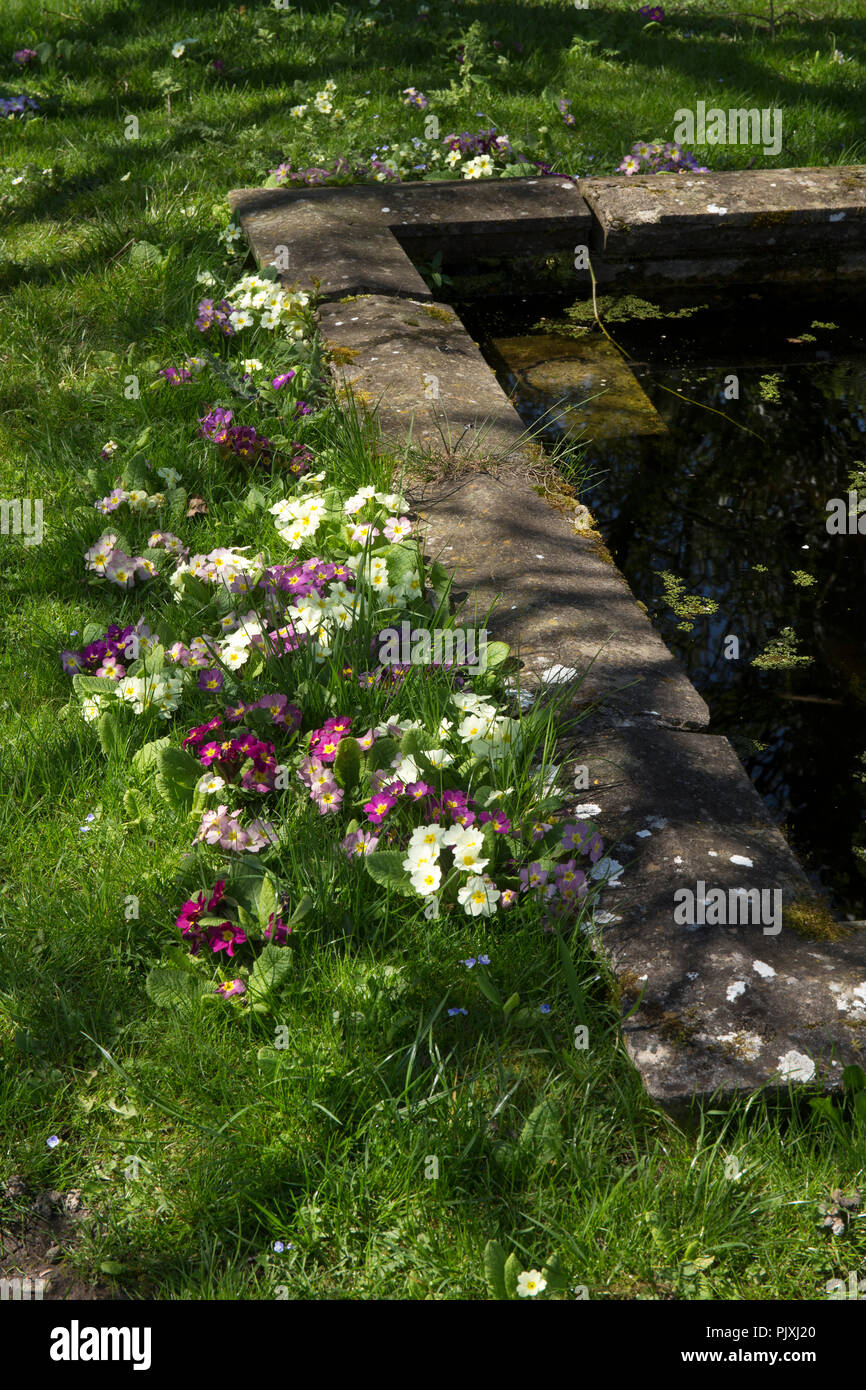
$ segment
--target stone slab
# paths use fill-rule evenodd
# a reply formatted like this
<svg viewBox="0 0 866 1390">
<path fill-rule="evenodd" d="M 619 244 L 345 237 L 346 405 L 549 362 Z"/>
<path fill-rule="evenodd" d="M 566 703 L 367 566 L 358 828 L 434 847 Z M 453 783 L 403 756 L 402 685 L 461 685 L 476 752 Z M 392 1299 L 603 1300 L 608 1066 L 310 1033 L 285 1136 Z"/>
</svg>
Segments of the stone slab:
<svg viewBox="0 0 866 1390">
<path fill-rule="evenodd" d="M 806 248 L 823 254 L 866 244 L 866 166 L 773 170 L 755 170 L 663 177 L 648 175 L 580 181 L 579 188 L 594 217 L 591 247 L 607 259 L 675 259 L 682 256 L 705 259 L 766 251 L 765 262 L 777 256 L 799 255 Z"/>
<path fill-rule="evenodd" d="M 260 266 L 274 264 L 278 245 L 288 247 L 288 267 L 279 277 L 287 284 L 297 284 L 328 299 L 366 292 L 431 299 L 431 292 L 389 229 L 388 213 L 380 211 L 385 194 L 380 189 L 346 191 L 308 188 L 301 192 L 265 189 L 233 191 L 229 196 L 230 206 L 239 217 Z M 375 201 L 357 196 L 361 191 L 376 194 Z M 333 195 L 340 192 L 338 204 Z"/>
<path fill-rule="evenodd" d="M 409 439 L 418 447 L 438 451 L 456 447 L 459 458 L 468 458 L 482 449 L 486 458 L 515 459 L 525 456 L 525 426 L 500 387 L 494 373 L 451 309 L 434 303 L 377 295 L 367 295 L 344 302 L 322 304 L 318 315 L 324 342 L 340 344 L 332 369 L 342 387 L 350 386 L 359 403 L 377 410 L 378 422 L 387 436 Z"/>
<path fill-rule="evenodd" d="M 741 1094 L 784 1083 L 785 1057 L 804 1081 L 814 1065 L 815 1079 L 838 1085 L 842 1067 L 866 1055 L 866 931 L 849 931 L 841 941 L 828 941 L 801 935 L 787 922 L 784 910 L 809 895 L 807 879 L 725 737 L 648 726 L 643 720 L 603 729 L 591 726 L 578 732 L 585 741 L 578 754 L 588 765 L 592 796 L 602 808 L 601 822 L 613 856 L 625 866 L 620 887 L 606 889 L 603 908 L 619 919 L 601 928 L 600 948 L 621 982 L 625 1045 L 653 1098 L 675 1109 L 696 1094 Z M 675 889 L 688 887 L 696 892 L 700 880 L 710 889 L 781 889 L 784 921 L 778 934 L 765 933 L 762 925 L 679 925 L 674 921 Z M 751 866 L 732 864 L 732 855 L 751 861 Z"/>
<path fill-rule="evenodd" d="M 612 710 L 634 714 L 650 711 L 648 718 L 680 727 L 701 728 L 709 724 L 708 708 L 637 602 L 598 538 L 578 532 L 567 516 L 552 508 L 530 485 L 525 470 L 463 471 L 442 481 L 417 487 L 410 498 L 425 523 L 425 549 L 455 571 L 459 587 L 472 592 L 471 614 L 483 616 L 501 595 L 489 627 L 496 637 L 509 643 L 535 678 L 554 663 L 586 673 L 579 691 L 580 700 L 591 701 L 605 695 Z"/>
<path fill-rule="evenodd" d="M 232 190 L 228 203 L 241 222 L 260 264 L 273 264 L 277 244 L 289 247 L 289 267 L 282 278 L 310 289 L 316 279 L 321 300 L 361 293 L 404 295 L 418 299 L 433 297 L 399 242 L 433 234 L 452 260 L 456 255 L 472 262 L 482 251 L 486 256 L 507 254 L 524 243 L 541 257 L 574 241 L 588 243 L 592 218 L 573 181 L 562 177 L 481 182 L 446 181 L 421 184 Z"/>
</svg>

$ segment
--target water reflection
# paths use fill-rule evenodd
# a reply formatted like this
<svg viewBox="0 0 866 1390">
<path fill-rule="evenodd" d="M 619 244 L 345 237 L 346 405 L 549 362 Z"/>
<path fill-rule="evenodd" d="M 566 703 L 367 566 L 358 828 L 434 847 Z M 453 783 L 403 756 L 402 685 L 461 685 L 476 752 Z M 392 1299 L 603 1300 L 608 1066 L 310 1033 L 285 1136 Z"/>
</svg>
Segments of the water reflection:
<svg viewBox="0 0 866 1390">
<path fill-rule="evenodd" d="M 540 314 L 526 301 L 517 315 L 486 306 L 483 318 L 460 306 L 526 421 L 534 421 L 556 404 L 546 432 L 554 439 L 586 417 L 589 461 L 603 475 L 583 494 L 622 572 L 710 706 L 713 731 L 728 734 L 772 813 L 784 825 L 796 852 L 842 913 L 866 918 L 866 885 L 850 845 L 864 830 L 864 787 L 853 778 L 866 745 L 866 615 L 863 604 L 866 536 L 833 536 L 826 531 L 827 500 L 846 495 L 850 471 L 866 457 L 866 354 L 862 337 L 863 305 L 850 298 L 843 307 L 808 301 L 798 293 L 741 302 L 735 311 L 717 301 L 695 318 L 617 325 L 614 336 L 630 355 L 634 373 L 663 430 L 627 438 L 609 438 L 617 406 L 615 385 L 609 392 L 612 411 L 601 402 L 576 410 L 587 394 L 585 377 L 565 387 L 561 360 L 547 383 L 536 365 L 562 356 L 543 335 L 515 336 Z M 712 598 L 718 610 L 685 633 L 663 600 L 660 570 L 683 578 L 687 593 Z M 812 664 L 792 670 L 761 670 L 750 664 L 771 639 L 790 626 Z M 739 660 L 725 659 L 725 637 L 739 639 Z M 734 375 L 740 399 L 726 399 L 725 388 Z"/>
</svg>

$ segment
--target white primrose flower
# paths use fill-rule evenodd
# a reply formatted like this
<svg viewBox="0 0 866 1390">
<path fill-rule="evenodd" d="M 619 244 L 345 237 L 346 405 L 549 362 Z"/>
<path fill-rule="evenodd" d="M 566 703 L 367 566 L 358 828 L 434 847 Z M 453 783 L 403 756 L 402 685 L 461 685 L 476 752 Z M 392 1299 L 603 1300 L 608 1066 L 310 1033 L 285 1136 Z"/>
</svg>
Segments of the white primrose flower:
<svg viewBox="0 0 866 1390">
<path fill-rule="evenodd" d="M 547 1282 L 537 1270 L 523 1271 L 518 1278 L 516 1290 L 519 1297 L 535 1297 L 547 1287 Z"/>
<path fill-rule="evenodd" d="M 347 515 L 353 515 L 362 508 L 367 501 L 376 495 L 374 487 L 363 487 L 344 502 L 344 510 Z"/>
<path fill-rule="evenodd" d="M 396 769 L 396 775 L 403 783 L 413 783 L 421 780 L 420 770 L 413 756 L 407 754 L 400 762 Z"/>
<path fill-rule="evenodd" d="M 225 782 L 223 778 L 218 775 L 206 775 L 201 778 L 197 784 L 196 790 L 208 795 L 215 793 L 221 790 L 225 787 Z"/>
<path fill-rule="evenodd" d="M 459 724 L 457 730 L 458 737 L 465 742 L 487 738 L 496 712 L 491 706 L 486 706 L 483 713 L 469 713 Z"/>
<path fill-rule="evenodd" d="M 489 859 L 483 857 L 484 844 L 483 835 L 471 828 L 466 829 L 455 825 L 446 836 L 444 842 L 452 847 L 455 867 L 461 871 L 479 873 L 488 865 Z"/>
<path fill-rule="evenodd" d="M 466 713 L 486 714 L 488 718 L 493 717 L 497 710 L 480 696 L 470 691 L 462 691 L 452 695 L 451 700 L 456 707 Z"/>
<path fill-rule="evenodd" d="M 425 896 L 435 893 L 441 884 L 441 870 L 438 864 L 432 863 L 419 868 L 414 872 L 410 873 L 410 881 L 413 887 L 420 895 Z"/>
<path fill-rule="evenodd" d="M 443 768 L 452 765 L 454 761 L 453 755 L 440 748 L 440 749 L 425 750 L 425 756 L 434 768 Z"/>
<path fill-rule="evenodd" d="M 400 513 L 407 505 L 405 498 L 401 494 L 395 493 L 388 494 L 377 492 L 373 494 L 377 502 L 384 507 L 391 513 Z"/>
<path fill-rule="evenodd" d="M 117 697 L 126 702 L 133 703 L 139 700 L 144 692 L 145 684 L 143 679 L 136 677 L 124 679 L 117 688 Z"/>
<path fill-rule="evenodd" d="M 440 846 L 444 843 L 445 828 L 436 823 L 415 827 L 411 834 L 409 844 L 410 853 L 417 848 L 421 852 L 428 853 L 435 858 L 438 858 Z"/>
<path fill-rule="evenodd" d="M 475 875 L 467 879 L 466 883 L 458 891 L 458 901 L 468 916 L 491 916 L 497 909 L 497 903 L 502 894 L 491 881 L 479 875 Z"/>
</svg>

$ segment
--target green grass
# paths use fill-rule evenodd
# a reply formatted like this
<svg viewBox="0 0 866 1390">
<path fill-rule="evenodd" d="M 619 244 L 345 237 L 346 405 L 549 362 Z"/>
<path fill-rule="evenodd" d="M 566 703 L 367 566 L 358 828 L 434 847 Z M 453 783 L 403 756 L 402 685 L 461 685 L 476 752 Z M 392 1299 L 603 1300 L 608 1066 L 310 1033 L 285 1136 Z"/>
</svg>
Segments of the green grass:
<svg viewBox="0 0 866 1390">
<path fill-rule="evenodd" d="M 483 1247 L 494 1237 L 531 1269 L 557 1252 L 568 1282 L 598 1298 L 822 1298 L 825 1280 L 863 1265 L 862 1222 L 837 1239 L 819 1230 L 817 1206 L 829 1189 L 861 1183 L 865 1148 L 852 1127 L 836 1130 L 799 1101 L 777 1109 L 764 1099 L 714 1109 L 678 1128 L 648 1101 L 620 1043 L 615 988 L 582 945 L 572 943 L 578 995 L 538 914 L 474 925 L 452 915 L 430 923 L 406 901 L 360 891 L 315 812 L 297 811 L 280 871 L 316 901 L 274 1016 L 157 1008 L 143 989 L 147 972 L 175 937 L 174 917 L 191 886 L 187 832 L 159 808 L 151 831 L 124 829 L 121 807 L 129 767 L 106 761 L 93 732 L 67 711 L 71 686 L 58 657 L 87 623 L 140 613 L 140 599 L 87 586 L 80 553 L 101 531 L 87 476 L 110 437 L 126 445 L 151 424 L 151 463 L 179 467 L 188 493 L 208 498 L 208 518 L 181 523 L 193 548 L 258 541 L 258 521 L 239 507 L 251 479 L 223 471 L 196 433 L 196 418 L 224 394 L 207 381 L 149 391 L 156 370 L 197 349 L 195 272 L 208 268 L 229 285 L 237 272 L 218 245 L 228 187 L 259 184 L 282 158 L 300 167 L 423 135 L 425 114 L 402 107 L 402 88 L 444 92 L 460 77 L 454 50 L 476 18 L 487 35 L 475 86 L 439 111 L 442 133 L 496 123 L 518 148 L 568 172 L 609 174 L 636 138 L 671 137 L 674 109 L 722 91 L 726 105 L 783 106 L 786 138 L 778 167 L 863 159 L 866 7 L 853 0 L 812 4 L 819 17 L 786 26 L 773 44 L 718 3 L 672 5 L 661 32 L 644 30 L 631 5 L 436 5 L 425 25 L 413 5 L 265 7 L 67 3 L 74 19 L 8 0 L 0 17 L 0 93 L 38 95 L 44 115 L 3 124 L 0 394 L 2 495 L 43 498 L 46 534 L 40 547 L 1 537 L 3 639 L 0 723 L 0 1178 L 23 1174 L 30 1190 L 81 1188 L 93 1218 L 82 1224 L 69 1259 L 85 1280 L 110 1279 L 133 1296 L 195 1298 L 484 1298 Z M 386 469 L 355 422 L 325 416 L 309 437 L 343 484 L 383 483 Z M 487 949 L 494 986 L 535 1010 L 530 1028 L 505 1022 L 460 958 Z M 17 71 L 11 51 L 64 37 L 90 45 L 67 65 Z M 287 112 L 332 77 L 346 120 L 296 121 Z M 696 150 L 714 169 L 748 165 L 751 150 Z M 257 1056 L 286 1026 L 289 1043 L 277 1070 Z M 159 246 L 164 260 L 145 268 L 128 255 L 136 240 Z M 574 1048 L 573 1027 L 586 1009 L 591 1046 Z M 577 126 L 564 128 L 555 105 L 569 96 Z M 153 72 L 177 79 L 170 110 Z M 169 52 L 186 35 L 199 40 L 179 62 Z M 138 399 L 123 395 L 129 374 L 141 377 Z M 124 139 L 126 116 L 138 117 L 139 139 Z"/>
</svg>

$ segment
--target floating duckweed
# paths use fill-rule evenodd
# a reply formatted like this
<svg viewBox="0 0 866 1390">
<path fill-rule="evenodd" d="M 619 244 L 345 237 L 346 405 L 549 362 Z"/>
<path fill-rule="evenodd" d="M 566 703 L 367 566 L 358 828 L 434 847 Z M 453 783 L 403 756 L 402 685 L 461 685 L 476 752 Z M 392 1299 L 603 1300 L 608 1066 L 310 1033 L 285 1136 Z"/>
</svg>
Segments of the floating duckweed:
<svg viewBox="0 0 866 1390">
<path fill-rule="evenodd" d="M 781 398 L 779 387 L 783 379 L 782 373 L 770 373 L 761 377 L 758 386 L 759 394 L 764 401 L 771 404 L 780 404 Z"/>
<path fill-rule="evenodd" d="M 663 600 L 671 610 L 681 621 L 677 624 L 678 630 L 689 632 L 693 630 L 696 617 L 712 614 L 717 611 L 718 605 L 715 600 L 698 595 L 685 594 L 685 581 L 668 571 L 654 571 L 662 580 L 664 590 Z"/>
<path fill-rule="evenodd" d="M 771 639 L 764 651 L 752 660 L 752 665 L 761 669 L 790 669 L 811 664 L 814 658 L 797 653 L 798 639 L 792 627 L 784 627 L 776 638 Z"/>
</svg>

